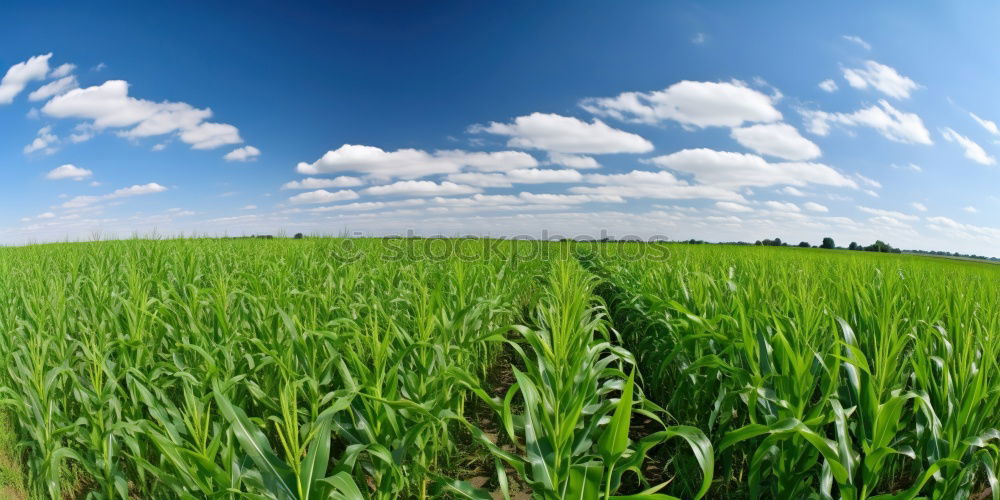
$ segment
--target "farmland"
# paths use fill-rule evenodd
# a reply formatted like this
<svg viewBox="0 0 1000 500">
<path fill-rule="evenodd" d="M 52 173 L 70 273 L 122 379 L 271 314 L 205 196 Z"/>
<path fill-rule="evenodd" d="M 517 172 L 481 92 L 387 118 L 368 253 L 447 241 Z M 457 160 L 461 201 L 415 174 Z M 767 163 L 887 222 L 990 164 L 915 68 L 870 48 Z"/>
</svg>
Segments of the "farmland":
<svg viewBox="0 0 1000 500">
<path fill-rule="evenodd" d="M 800 249 L 663 244 L 381 239 L 205 240 L 79 242 L 0 250 L 0 495 L 35 498 L 501 498 L 528 494 L 547 499 L 670 495 L 683 498 L 969 498 L 991 490 L 996 499 L 1000 454 L 1000 267 L 922 257 Z"/>
</svg>

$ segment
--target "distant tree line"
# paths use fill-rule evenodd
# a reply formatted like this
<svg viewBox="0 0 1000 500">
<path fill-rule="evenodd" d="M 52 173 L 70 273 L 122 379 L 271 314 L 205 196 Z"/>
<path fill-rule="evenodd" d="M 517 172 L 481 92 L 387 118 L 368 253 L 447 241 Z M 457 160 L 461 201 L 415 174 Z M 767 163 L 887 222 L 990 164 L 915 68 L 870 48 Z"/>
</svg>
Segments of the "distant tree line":
<svg viewBox="0 0 1000 500">
<path fill-rule="evenodd" d="M 900 249 L 894 247 L 878 239 L 875 243 L 865 246 L 852 241 L 846 249 L 850 250 L 889 253 L 903 253 Z M 825 237 L 820 245 L 816 246 L 812 246 L 809 242 L 803 241 L 796 246 L 803 248 L 842 249 L 842 247 L 837 247 L 833 238 L 829 237 Z M 780 238 L 757 240 L 753 245 L 762 246 L 790 246 L 787 242 L 783 242 Z"/>
</svg>

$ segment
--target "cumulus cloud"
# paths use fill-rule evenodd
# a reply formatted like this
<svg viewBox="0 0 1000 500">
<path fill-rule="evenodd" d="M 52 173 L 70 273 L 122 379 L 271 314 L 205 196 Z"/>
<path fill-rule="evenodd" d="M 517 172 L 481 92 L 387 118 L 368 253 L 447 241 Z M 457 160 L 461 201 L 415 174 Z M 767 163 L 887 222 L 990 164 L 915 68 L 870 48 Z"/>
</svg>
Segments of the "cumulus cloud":
<svg viewBox="0 0 1000 500">
<path fill-rule="evenodd" d="M 38 131 L 34 140 L 23 148 L 23 153 L 28 154 L 33 153 L 38 151 L 42 151 L 46 154 L 50 154 L 56 151 L 56 145 L 60 142 L 57 136 L 52 133 L 52 126 L 45 126 Z"/>
<path fill-rule="evenodd" d="M 805 209 L 809 211 L 821 213 L 825 213 L 829 212 L 829 208 L 819 203 L 813 202 L 807 202 L 802 205 Z"/>
<path fill-rule="evenodd" d="M 715 207 L 726 211 L 743 213 L 752 212 L 753 208 L 743 204 L 739 203 L 723 201 L 715 202 Z"/>
<path fill-rule="evenodd" d="M 70 90 L 78 88 L 78 83 L 75 76 L 70 75 L 51 82 L 44 85 L 29 94 L 29 101 L 34 102 L 44 100 L 57 95 L 61 95 Z"/>
<path fill-rule="evenodd" d="M 983 165 L 992 165 L 996 163 L 995 158 L 991 156 L 978 144 L 967 137 L 961 135 L 950 128 L 945 128 L 941 130 L 941 134 L 946 141 L 957 143 L 964 149 L 964 156 L 968 159 Z"/>
<path fill-rule="evenodd" d="M 372 146 L 343 144 L 339 149 L 329 151 L 313 163 L 300 162 L 296 169 L 300 173 L 310 175 L 344 172 L 357 172 L 380 178 L 394 178 L 413 179 L 430 175 L 458 173 L 464 166 L 481 171 L 503 171 L 538 166 L 537 160 L 529 154 L 515 151 L 485 152 L 469 152 L 457 150 L 437 151 L 433 153 L 411 148 L 388 151 Z"/>
<path fill-rule="evenodd" d="M 978 213 L 978 209 L 976 207 L 972 206 L 967 206 L 963 208 L 963 210 L 969 213 Z"/>
<path fill-rule="evenodd" d="M 238 161 L 243 162 L 255 160 L 261 153 L 259 149 L 253 146 L 248 145 L 234 150 L 226 154 L 223 158 L 227 161 Z"/>
<path fill-rule="evenodd" d="M 472 134 L 482 132 L 510 137 L 507 143 L 509 147 L 544 150 L 550 152 L 572 154 L 645 153 L 653 150 L 653 144 L 639 135 L 616 129 L 597 119 L 590 123 L 576 118 L 552 114 L 535 112 L 529 115 L 516 117 L 512 123 L 491 122 L 487 125 L 473 125 L 469 130 Z"/>
<path fill-rule="evenodd" d="M 785 123 L 775 123 L 771 124 L 759 124 L 741 128 L 733 128 L 730 135 L 742 145 L 758 153 L 790 160 L 808 160 L 816 158 L 821 155 L 820 149 L 816 144 L 800 135 L 796 128 Z"/>
<path fill-rule="evenodd" d="M 511 171 L 506 173 L 507 179 L 514 183 L 528 184 L 549 183 L 566 183 L 579 182 L 584 177 L 579 171 L 571 169 L 535 169 L 520 169 Z"/>
<path fill-rule="evenodd" d="M 630 172 L 621 174 L 591 174 L 584 176 L 584 182 L 599 185 L 594 187 L 586 186 L 579 186 L 570 188 L 571 192 L 581 194 L 594 194 L 632 198 L 679 199 L 708 199 L 726 201 L 744 201 L 743 196 L 729 189 L 711 185 L 693 185 L 675 177 L 672 173 L 665 171 L 655 172 L 634 170 Z"/>
<path fill-rule="evenodd" d="M 546 205 L 544 204 L 566 205 L 581 204 L 590 202 L 613 203 L 623 203 L 624 201 L 620 196 L 612 194 L 559 194 L 539 193 L 521 192 L 518 197 L 528 203 Z"/>
<path fill-rule="evenodd" d="M 53 54 L 49 53 L 32 57 L 26 61 L 18 63 L 10 67 L 0 82 L 0 104 L 10 104 L 18 94 L 20 94 L 30 82 L 44 79 L 49 72 L 49 60 Z"/>
<path fill-rule="evenodd" d="M 734 80 L 730 82 L 715 82 L 681 81 L 662 90 L 650 92 L 625 92 L 615 97 L 586 99 L 581 102 L 582 107 L 593 114 L 610 117 L 624 121 L 653 124 L 669 120 L 676 121 L 684 125 L 702 128 L 713 126 L 738 127 L 747 122 L 774 122 L 782 119 L 782 115 L 774 106 L 775 98 L 748 87 L 744 82 Z"/>
<path fill-rule="evenodd" d="M 881 209 L 877 209 L 864 206 L 859 206 L 858 209 L 863 212 L 876 216 L 889 218 L 906 221 L 914 221 L 919 220 L 919 217 L 914 215 L 902 213 L 901 212 Z"/>
<path fill-rule="evenodd" d="M 281 186 L 281 190 L 299 190 L 312 189 L 333 188 L 356 187 L 365 184 L 362 180 L 354 177 L 346 176 L 341 176 L 329 179 L 317 178 L 306 178 L 301 180 L 288 182 Z"/>
<path fill-rule="evenodd" d="M 68 63 L 65 63 L 53 69 L 52 69 L 48 76 L 50 78 L 57 79 L 65 77 L 69 75 L 76 69 L 76 65 Z"/>
<path fill-rule="evenodd" d="M 213 115 L 211 108 L 199 109 L 182 102 L 157 102 L 130 97 L 127 82 L 120 80 L 110 80 L 98 86 L 74 89 L 54 97 L 42 107 L 42 113 L 57 118 L 76 118 L 90 121 L 87 125 L 97 132 L 109 128 L 127 128 L 118 135 L 132 139 L 178 133 L 181 140 L 196 149 L 209 149 L 243 142 L 236 127 L 232 125 L 205 121 Z"/>
<path fill-rule="evenodd" d="M 62 208 L 80 208 L 95 204 L 100 202 L 129 197 L 151 194 L 166 191 L 166 187 L 154 182 L 140 185 L 134 185 L 129 187 L 118 189 L 108 194 L 96 196 L 78 196 L 73 198 L 62 204 Z"/>
<path fill-rule="evenodd" d="M 838 87 L 835 81 L 831 79 L 822 80 L 818 85 L 821 89 L 829 93 L 837 91 Z"/>
<path fill-rule="evenodd" d="M 861 109 L 852 113 L 832 113 L 821 111 L 804 110 L 800 111 L 807 121 L 807 129 L 812 133 L 822 136 L 828 135 L 832 124 L 836 124 L 847 127 L 863 126 L 872 128 L 888 139 L 896 142 L 928 145 L 933 144 L 929 132 L 918 115 L 899 111 L 884 100 L 880 100 L 877 105 Z"/>
<path fill-rule="evenodd" d="M 843 68 L 843 77 L 853 88 L 864 89 L 871 87 L 886 95 L 898 99 L 904 99 L 909 98 L 912 91 L 918 89 L 919 85 L 911 79 L 900 74 L 893 68 L 875 61 L 870 60 L 865 62 L 863 68 Z"/>
<path fill-rule="evenodd" d="M 807 194 L 798 189 L 794 187 L 790 186 L 786 186 L 780 190 L 783 193 L 792 196 L 801 197 L 805 197 Z"/>
<path fill-rule="evenodd" d="M 781 212 L 792 212 L 796 213 L 802 210 L 795 204 L 790 202 L 770 201 L 764 201 L 764 206 L 770 209 Z"/>
<path fill-rule="evenodd" d="M 798 162 L 769 163 L 758 155 L 719 151 L 704 148 L 684 150 L 667 155 L 653 158 L 649 162 L 658 166 L 690 174 L 701 184 L 731 189 L 746 187 L 764 187 L 778 185 L 804 186 L 810 184 L 817 184 L 838 187 L 858 188 L 857 183 L 829 166 L 820 163 Z"/>
<path fill-rule="evenodd" d="M 71 180 L 81 181 L 92 176 L 94 174 L 91 170 L 79 167 L 72 164 L 65 164 L 50 171 L 46 174 L 46 178 L 52 180 L 73 179 Z"/>
<path fill-rule="evenodd" d="M 482 191 L 480 188 L 458 184 L 448 181 L 441 182 L 408 180 L 406 181 L 398 181 L 390 184 L 370 187 L 363 191 L 364 194 L 379 196 L 397 196 L 401 195 L 414 196 L 441 196 L 467 194 L 477 193 Z"/>
<path fill-rule="evenodd" d="M 213 149 L 224 145 L 237 144 L 243 142 L 236 127 L 230 124 L 220 123 L 201 122 L 197 125 L 182 130 L 180 134 L 180 139 L 184 142 L 189 144 L 195 149 Z"/>
<path fill-rule="evenodd" d="M 509 187 L 513 185 L 510 180 L 505 174 L 499 173 L 465 172 L 463 173 L 451 174 L 447 176 L 448 180 L 456 183 L 470 185 L 480 187 Z"/>
<path fill-rule="evenodd" d="M 1000 136 L 1000 129 L 994 121 L 984 119 L 971 112 L 970 111 L 970 116 L 981 126 L 991 134 L 995 136 Z"/>
<path fill-rule="evenodd" d="M 356 199 L 360 196 L 354 191 L 349 189 L 332 192 L 322 189 L 299 194 L 289 198 L 289 202 L 293 204 L 309 204 L 328 203 Z"/>
<path fill-rule="evenodd" d="M 537 160 L 530 154 L 518 151 L 476 152 L 471 152 L 460 150 L 443 150 L 433 153 L 436 158 L 446 161 L 451 161 L 462 166 L 475 170 L 485 172 L 500 172 L 523 168 L 534 167 L 538 165 Z"/>
<path fill-rule="evenodd" d="M 916 210 L 921 212 L 925 212 L 928 210 L 926 206 L 922 203 L 918 202 L 913 202 L 909 205 L 912 207 Z"/>
<path fill-rule="evenodd" d="M 549 155 L 549 163 L 578 169 L 584 169 L 599 168 L 601 165 L 592 157 L 584 155 L 575 155 L 562 153 L 550 152 Z"/>
</svg>

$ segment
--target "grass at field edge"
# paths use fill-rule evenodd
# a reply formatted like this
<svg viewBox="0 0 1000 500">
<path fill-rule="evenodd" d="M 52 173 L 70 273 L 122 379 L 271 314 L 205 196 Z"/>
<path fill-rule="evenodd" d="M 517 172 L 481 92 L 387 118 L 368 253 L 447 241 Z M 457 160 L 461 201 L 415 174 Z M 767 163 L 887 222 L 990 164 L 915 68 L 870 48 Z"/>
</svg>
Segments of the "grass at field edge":
<svg viewBox="0 0 1000 500">
<path fill-rule="evenodd" d="M 13 431 L 9 422 L 9 416 L 5 413 L 0 412 L 0 498 L 18 500 L 28 498 L 22 487 L 24 476 L 14 451 L 16 447 Z"/>
</svg>

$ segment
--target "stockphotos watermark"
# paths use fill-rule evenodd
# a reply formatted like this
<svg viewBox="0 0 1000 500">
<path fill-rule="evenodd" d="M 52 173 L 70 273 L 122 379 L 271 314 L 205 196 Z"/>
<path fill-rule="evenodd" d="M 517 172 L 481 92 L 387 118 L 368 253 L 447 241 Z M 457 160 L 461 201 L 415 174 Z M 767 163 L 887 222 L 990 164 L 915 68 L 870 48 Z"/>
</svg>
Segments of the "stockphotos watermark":
<svg viewBox="0 0 1000 500">
<path fill-rule="evenodd" d="M 342 234 L 338 242 L 331 250 L 333 259 L 349 262 L 374 257 L 381 261 L 395 262 L 421 260 L 441 261 L 454 260 L 473 262 L 499 257 L 516 260 L 529 260 L 546 259 L 560 255 L 592 258 L 611 257 L 621 260 L 638 260 L 667 261 L 671 255 L 669 246 L 661 244 L 669 241 L 666 236 L 658 235 L 643 238 L 635 235 L 616 236 L 603 229 L 598 235 L 577 234 L 567 235 L 542 230 L 538 235 L 525 234 L 500 237 L 476 236 L 419 235 L 415 230 L 409 230 L 403 235 L 372 236 L 361 233 Z M 381 241 L 379 245 L 373 245 L 373 241 Z"/>
</svg>

